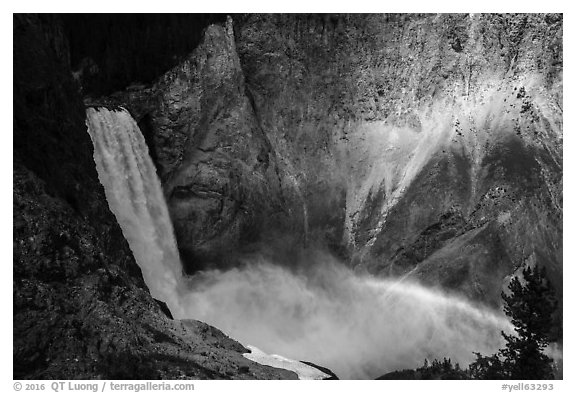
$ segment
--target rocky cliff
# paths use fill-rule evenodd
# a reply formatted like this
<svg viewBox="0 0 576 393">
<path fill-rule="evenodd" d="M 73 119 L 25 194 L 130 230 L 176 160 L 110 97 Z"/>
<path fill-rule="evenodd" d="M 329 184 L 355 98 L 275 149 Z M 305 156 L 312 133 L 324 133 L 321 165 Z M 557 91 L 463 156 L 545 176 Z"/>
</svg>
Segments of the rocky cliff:
<svg viewBox="0 0 576 393">
<path fill-rule="evenodd" d="M 57 16 L 15 15 L 14 20 L 14 107 L 13 240 L 13 340 L 14 378 L 49 379 L 89 378 L 152 379 L 160 378 L 255 379 L 297 378 L 295 373 L 259 365 L 241 356 L 248 350 L 216 329 L 197 321 L 174 321 L 166 307 L 151 297 L 138 267 L 114 217 L 110 212 L 92 160 L 92 145 L 85 126 L 85 109 L 69 68 L 66 39 Z"/>
<path fill-rule="evenodd" d="M 198 48 L 150 85 L 136 85 L 95 102 L 125 105 L 139 123 L 162 181 L 184 266 L 188 273 L 212 267 L 225 268 L 237 263 L 240 255 L 272 242 L 281 244 L 282 257 L 290 264 L 294 251 L 311 244 L 327 246 L 352 268 L 384 276 L 409 276 L 494 306 L 506 281 L 520 266 L 534 264 L 545 266 L 559 293 L 562 288 L 562 71 L 562 16 L 538 14 L 433 15 L 241 15 L 207 27 Z M 14 22 L 14 366 L 15 378 L 113 377 L 282 378 L 295 375 L 255 364 L 242 357 L 243 347 L 200 322 L 174 322 L 148 292 L 135 261 L 108 207 L 94 168 L 82 101 L 72 77 L 66 37 L 57 17 L 16 16 Z"/>
<path fill-rule="evenodd" d="M 327 244 L 354 268 L 384 275 L 409 275 L 496 305 L 504 280 L 525 264 L 545 265 L 557 288 L 561 290 L 562 258 L 562 19 L 560 15 L 439 14 L 435 15 L 251 15 L 229 18 L 227 24 L 210 26 L 196 51 L 146 91 L 122 93 L 120 99 L 137 115 L 147 133 L 164 185 L 182 255 L 191 271 L 223 261 L 222 256 L 275 230 L 299 235 L 297 241 Z"/>
<path fill-rule="evenodd" d="M 352 266 L 381 274 L 411 274 L 433 284 L 456 289 L 483 301 L 494 302 L 498 300 L 503 278 L 525 263 L 535 263 L 547 266 L 557 285 L 561 285 L 562 239 L 562 18 L 556 15 L 349 15 L 319 18 L 296 16 L 250 16 L 240 21 L 237 31 L 238 51 L 262 126 L 269 134 L 274 148 L 290 161 L 301 176 L 313 232 L 327 223 L 336 234 L 342 227 L 343 241 L 352 255 Z M 341 218 L 334 217 L 339 208 Z"/>
<path fill-rule="evenodd" d="M 296 174 L 290 171 L 291 163 L 282 159 L 273 147 L 268 134 L 261 126 L 250 92 L 246 90 L 245 76 L 238 58 L 231 17 L 225 25 L 211 25 L 206 30 L 201 44 L 187 59 L 164 75 L 153 86 L 138 91 L 119 93 L 111 100 L 126 106 L 137 120 L 146 137 L 164 187 L 183 263 L 189 273 L 211 267 L 229 267 L 235 260 L 236 252 L 248 245 L 261 241 L 264 233 L 272 231 L 277 234 L 298 232 L 307 227 L 305 205 Z"/>
</svg>

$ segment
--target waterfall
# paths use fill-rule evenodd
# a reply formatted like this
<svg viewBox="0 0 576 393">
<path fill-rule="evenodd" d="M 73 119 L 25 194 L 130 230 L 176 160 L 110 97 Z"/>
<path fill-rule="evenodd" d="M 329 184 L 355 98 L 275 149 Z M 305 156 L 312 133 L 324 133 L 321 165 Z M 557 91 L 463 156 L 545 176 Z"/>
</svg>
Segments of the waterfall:
<svg viewBox="0 0 576 393">
<path fill-rule="evenodd" d="M 143 136 L 135 121 L 125 109 L 110 110 L 102 108 L 88 108 L 86 112 L 88 130 L 94 146 L 94 158 L 100 182 L 103 186 L 110 209 L 114 213 L 126 239 L 143 274 L 144 279 L 153 297 L 166 302 L 173 313 L 179 309 L 178 292 L 182 275 L 182 270 L 172 226 L 160 182 Z"/>
<path fill-rule="evenodd" d="M 353 272 L 330 254 L 308 246 L 292 267 L 283 266 L 273 258 L 283 252 L 272 244 L 245 258 L 244 265 L 230 269 L 203 271 L 189 277 L 183 276 L 173 230 L 161 186 L 142 134 L 133 118 L 123 109 L 88 108 L 87 124 L 94 146 L 94 157 L 100 181 L 104 187 L 109 205 L 116 217 L 140 267 L 152 296 L 165 302 L 175 317 L 199 319 L 217 327 L 246 345 L 254 345 L 268 353 L 277 353 L 283 356 L 270 356 L 278 361 L 287 357 L 307 360 L 328 367 L 344 378 L 374 378 L 387 371 L 419 367 L 424 359 L 448 357 L 464 366 L 473 360 L 475 350 L 487 354 L 495 353 L 503 344 L 500 331 L 512 332 L 512 326 L 501 313 L 420 285 L 407 279 L 395 280 L 365 276 Z M 260 359 L 264 356 L 259 352 L 252 357 Z M 301 194 L 296 179 L 292 178 L 297 190 Z"/>
</svg>

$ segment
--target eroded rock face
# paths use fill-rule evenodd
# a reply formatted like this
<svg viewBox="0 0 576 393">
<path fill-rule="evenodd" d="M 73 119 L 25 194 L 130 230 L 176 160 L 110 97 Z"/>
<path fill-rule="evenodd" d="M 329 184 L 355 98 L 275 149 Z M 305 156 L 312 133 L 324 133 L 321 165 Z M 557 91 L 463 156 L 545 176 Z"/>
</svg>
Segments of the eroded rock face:
<svg viewBox="0 0 576 393">
<path fill-rule="evenodd" d="M 216 329 L 197 321 L 173 321 L 164 307 L 153 299 L 145 285 L 139 268 L 108 206 L 92 160 L 92 145 L 84 123 L 84 108 L 68 67 L 57 18 L 50 16 L 14 15 L 14 83 L 13 258 L 13 350 L 15 379 L 101 379 L 258 378 L 296 378 L 294 373 L 262 366 L 243 358 L 245 348 Z"/>
<path fill-rule="evenodd" d="M 243 245 L 258 241 L 268 227 L 301 228 L 304 220 L 302 209 L 292 218 L 289 201 L 300 198 L 293 184 L 284 180 L 283 170 L 265 132 L 260 126 L 248 94 L 245 90 L 244 76 L 236 50 L 231 18 L 225 26 L 213 25 L 207 28 L 203 41 L 188 59 L 167 73 L 152 88 L 125 98 L 128 106 L 137 119 L 145 135 L 162 180 L 183 262 L 188 272 L 210 267 L 221 267 L 230 265 L 230 255 Z"/>
<path fill-rule="evenodd" d="M 140 276 L 140 272 L 121 234 L 100 231 L 105 228 L 79 217 L 65 201 L 46 193 L 46 184 L 18 163 L 14 171 L 14 378 L 19 379 L 265 379 L 297 379 L 295 374 L 250 362 L 241 355 L 248 350 L 213 327 L 197 321 L 174 321 L 163 307 L 151 297 Z M 101 225 L 117 226 L 113 220 L 102 218 Z"/>
<path fill-rule="evenodd" d="M 357 269 L 385 275 L 410 275 L 490 303 L 498 302 L 502 282 L 520 266 L 536 263 L 547 266 L 557 288 L 561 290 L 562 240 L 562 17 L 558 15 L 455 15 L 246 15 L 222 26 L 210 26 L 202 44 L 184 63 L 167 73 L 150 91 L 131 100 L 150 137 L 171 210 L 182 256 L 192 268 L 228 263 L 222 255 L 254 241 L 272 226 L 284 232 L 299 232 L 301 243 L 316 241 L 328 245 Z"/>
<path fill-rule="evenodd" d="M 183 261 L 188 272 L 211 267 L 228 267 L 245 247 L 287 235 L 300 246 L 310 242 L 326 243 L 354 268 L 382 275 L 406 275 L 459 292 L 486 303 L 497 304 L 504 279 L 525 264 L 545 265 L 558 291 L 562 287 L 562 17 L 557 15 L 346 15 L 335 16 L 249 15 L 207 28 L 203 42 L 190 56 L 151 86 L 134 87 L 109 99 L 127 106 L 142 129 L 163 184 Z M 28 16 L 15 19 L 14 242 L 14 338 L 15 376 L 19 378 L 124 377 L 136 376 L 222 378 L 289 377 L 294 375 L 242 363 L 242 347 L 200 323 L 173 322 L 147 292 L 125 241 L 108 209 L 92 163 L 91 145 L 83 123 L 84 111 L 67 67 L 65 44 L 53 21 Z M 146 365 L 123 368 L 142 360 Z"/>
<path fill-rule="evenodd" d="M 152 123 L 157 131 L 155 136 L 164 136 L 167 143 L 173 143 L 177 149 L 158 149 L 158 161 L 163 164 L 161 177 L 165 179 L 164 186 L 182 258 L 191 270 L 224 262 L 226 254 L 250 238 L 268 214 L 280 213 L 280 187 L 275 160 L 268 141 L 258 124 L 248 98 L 244 91 L 244 80 L 235 48 L 231 19 L 225 28 L 213 25 L 206 30 L 204 41 L 191 58 L 162 78 L 157 87 L 161 93 L 159 109 L 152 114 Z"/>
<path fill-rule="evenodd" d="M 294 16 L 270 16 L 250 15 L 239 22 L 236 45 L 263 129 L 269 130 L 273 148 L 292 163 L 296 173 L 300 173 L 307 203 L 318 208 L 310 210 L 310 223 L 317 222 L 338 207 L 345 208 L 344 220 L 331 220 L 333 232 L 345 234 L 341 239 L 351 253 L 353 267 L 381 274 L 410 274 L 428 282 L 459 291 L 481 301 L 498 302 L 503 279 L 525 263 L 537 263 L 548 267 L 557 287 L 561 289 L 562 182 L 562 19 L 557 15 L 345 15 L 326 18 Z M 346 198 L 334 204 L 314 204 L 314 200 L 326 200 L 325 194 Z M 321 228 L 311 225 L 311 233 Z"/>
</svg>

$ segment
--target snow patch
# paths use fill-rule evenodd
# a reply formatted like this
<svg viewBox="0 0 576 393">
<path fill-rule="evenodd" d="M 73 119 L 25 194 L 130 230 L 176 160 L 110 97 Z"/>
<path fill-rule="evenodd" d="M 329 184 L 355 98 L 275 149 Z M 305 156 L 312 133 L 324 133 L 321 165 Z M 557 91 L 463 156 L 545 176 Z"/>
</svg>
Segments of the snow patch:
<svg viewBox="0 0 576 393">
<path fill-rule="evenodd" d="M 313 367 L 298 361 L 292 360 L 276 354 L 269 355 L 254 346 L 248 345 L 245 346 L 251 350 L 251 353 L 245 353 L 243 356 L 257 363 L 277 368 L 284 369 L 295 372 L 300 380 L 321 380 L 329 378 L 331 376 Z"/>
</svg>

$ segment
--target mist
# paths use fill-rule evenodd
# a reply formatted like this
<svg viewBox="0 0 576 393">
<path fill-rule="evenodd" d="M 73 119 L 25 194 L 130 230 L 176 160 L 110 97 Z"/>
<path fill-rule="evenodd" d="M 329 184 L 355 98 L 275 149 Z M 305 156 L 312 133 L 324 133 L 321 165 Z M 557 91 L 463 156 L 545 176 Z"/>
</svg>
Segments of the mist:
<svg viewBox="0 0 576 393">
<path fill-rule="evenodd" d="M 183 318 L 194 318 L 215 326 L 245 345 L 253 345 L 268 353 L 278 354 L 293 359 L 310 361 L 332 369 L 341 379 L 375 378 L 390 371 L 421 366 L 425 360 L 447 357 L 465 367 L 476 358 L 472 352 L 493 353 L 503 346 L 500 331 L 512 332 L 512 325 L 499 313 L 406 280 L 381 279 L 354 273 L 325 251 L 309 250 L 293 268 L 277 263 L 268 255 L 253 255 L 244 259 L 242 266 L 225 271 L 212 270 L 199 273 L 185 280 L 187 289 L 178 302 L 181 309 L 172 311 Z"/>
<path fill-rule="evenodd" d="M 504 345 L 500 331 L 512 331 L 511 324 L 499 313 L 406 279 L 377 278 L 354 272 L 319 244 L 308 241 L 308 233 L 304 237 L 307 248 L 298 236 L 268 234 L 269 238 L 236 256 L 239 264 L 224 271 L 216 270 L 203 271 L 191 276 L 184 276 L 165 200 L 144 140 L 136 124 L 127 111 L 88 108 L 87 123 L 95 146 L 94 155 L 100 180 L 104 187 L 108 201 L 132 250 L 152 295 L 167 304 L 175 318 L 199 320 L 215 326 L 243 344 L 254 346 L 270 354 L 277 354 L 291 359 L 309 361 L 330 368 L 342 379 L 374 378 L 391 371 L 421 366 L 425 360 L 447 357 L 465 367 L 475 358 L 473 351 L 491 355 Z"/>
</svg>

